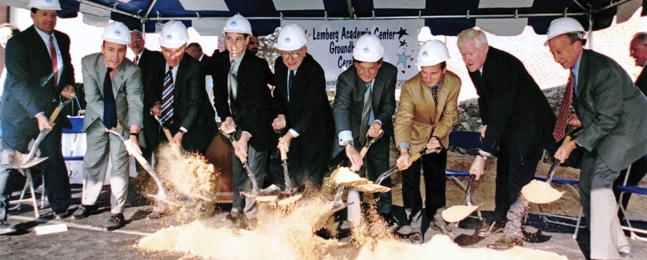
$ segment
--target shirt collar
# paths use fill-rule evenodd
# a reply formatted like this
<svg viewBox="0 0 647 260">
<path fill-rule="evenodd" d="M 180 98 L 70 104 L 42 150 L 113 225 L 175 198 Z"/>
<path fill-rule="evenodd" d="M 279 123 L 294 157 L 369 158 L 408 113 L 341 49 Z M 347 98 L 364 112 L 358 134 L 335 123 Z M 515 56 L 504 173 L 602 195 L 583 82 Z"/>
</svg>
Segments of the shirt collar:
<svg viewBox="0 0 647 260">
<path fill-rule="evenodd" d="M 47 43 L 49 42 L 49 38 L 54 36 L 54 35 L 53 31 L 52 34 L 47 34 L 36 27 L 34 25 L 34 27 L 38 33 L 41 38 Z M 55 40 L 55 37 L 54 38 Z"/>
<path fill-rule="evenodd" d="M 577 77 L 580 65 L 583 52 L 584 51 L 582 51 L 579 56 L 576 62 L 572 68 L 571 69 L 571 70 L 574 74 L 577 79 Z"/>
</svg>

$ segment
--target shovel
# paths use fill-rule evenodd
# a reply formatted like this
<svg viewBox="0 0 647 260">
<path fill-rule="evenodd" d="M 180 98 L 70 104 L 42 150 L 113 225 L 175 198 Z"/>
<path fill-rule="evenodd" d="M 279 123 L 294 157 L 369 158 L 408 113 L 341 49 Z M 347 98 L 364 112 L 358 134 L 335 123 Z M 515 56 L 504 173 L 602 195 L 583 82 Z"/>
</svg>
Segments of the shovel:
<svg viewBox="0 0 647 260">
<path fill-rule="evenodd" d="M 161 120 L 156 114 L 151 111 L 152 114 L 156 120 L 160 125 L 160 126 L 163 130 L 166 136 L 168 141 L 169 141 L 170 143 L 173 138 L 173 136 L 171 134 L 169 129 L 165 127 Z"/>
<path fill-rule="evenodd" d="M 346 205 L 348 204 L 343 203 L 342 198 L 343 191 L 345 187 L 344 185 L 339 185 L 338 190 L 335 196 L 331 210 L 334 212 L 338 211 L 348 206 Z M 367 141 L 360 151 L 360 158 L 363 159 L 366 155 L 370 146 L 380 139 L 383 135 L 384 131 L 380 129 L 378 133 L 378 136 Z M 353 166 L 351 166 L 350 170 L 354 172 L 356 172 L 360 170 Z"/>
<path fill-rule="evenodd" d="M 405 164 L 401 163 L 393 167 L 382 174 L 376 179 L 374 183 L 379 185 L 385 179 L 389 177 L 393 174 L 405 168 Z M 408 160 L 409 163 L 413 163 L 419 159 L 424 155 L 429 154 L 433 152 L 437 152 L 443 149 L 439 147 L 433 150 L 424 148 L 419 152 L 411 155 L 410 156 Z"/>
<path fill-rule="evenodd" d="M 9 162 L 14 168 L 21 169 L 25 169 L 34 166 L 47 159 L 47 157 L 43 158 L 34 158 L 40 144 L 46 136 L 51 130 L 47 128 L 43 128 L 35 140 L 30 150 L 30 151 L 27 155 L 20 153 L 16 151 L 9 155 Z M 66 101 L 60 103 L 55 109 L 51 115 L 49 119 L 49 123 L 53 124 L 63 107 L 70 103 L 74 100 L 74 94 L 72 94 L 72 98 Z"/>
<path fill-rule="evenodd" d="M 279 148 L 280 154 L 283 170 L 285 184 L 285 188 L 283 192 L 282 193 L 288 197 L 292 195 L 292 185 L 289 177 L 288 170 L 287 153 L 287 149 L 285 146 L 281 145 Z"/>
<path fill-rule="evenodd" d="M 148 194 L 147 196 L 163 201 L 171 205 L 178 206 L 185 206 L 180 203 L 173 200 L 169 199 L 162 185 L 161 181 L 155 172 L 153 168 L 143 157 L 143 156 L 135 151 L 132 151 L 129 149 L 128 140 L 124 138 L 121 134 L 117 132 L 112 130 L 106 129 L 106 131 L 119 137 L 123 142 L 125 147 L 129 152 L 146 171 L 152 176 L 156 183 L 158 190 L 158 194 Z"/>
<path fill-rule="evenodd" d="M 248 194 L 243 192 L 244 195 L 262 202 L 269 201 L 273 201 L 277 199 L 277 196 L 261 196 L 260 190 L 253 170 L 246 157 L 239 153 L 236 153 L 237 158 L 238 157 L 242 164 L 252 185 L 252 194 Z M 219 132 L 229 139 L 232 145 L 235 149 L 237 142 L 234 137 L 234 134 L 228 134 L 219 129 Z"/>
<path fill-rule="evenodd" d="M 475 179 L 476 175 L 470 175 L 469 183 L 466 190 L 465 205 L 459 205 L 453 206 L 447 209 L 442 212 L 442 216 L 444 220 L 451 223 L 460 221 L 471 215 L 471 213 L 477 210 L 478 218 L 482 221 L 482 216 L 480 211 L 478 210 L 478 206 L 474 206 L 472 203 L 471 193 Z"/>
</svg>

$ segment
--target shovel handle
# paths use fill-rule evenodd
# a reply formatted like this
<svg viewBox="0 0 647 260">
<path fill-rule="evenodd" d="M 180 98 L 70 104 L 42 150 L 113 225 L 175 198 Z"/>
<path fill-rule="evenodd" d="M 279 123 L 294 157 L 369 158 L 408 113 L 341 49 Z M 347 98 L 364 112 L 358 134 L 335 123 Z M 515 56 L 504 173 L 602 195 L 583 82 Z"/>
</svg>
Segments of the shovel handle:
<svg viewBox="0 0 647 260">
<path fill-rule="evenodd" d="M 165 130 L 163 130 L 169 142 L 171 142 L 173 138 L 169 129 L 165 128 L 163 129 Z"/>
<path fill-rule="evenodd" d="M 281 145 L 279 146 L 280 156 L 282 161 L 285 160 L 287 160 L 287 147 L 286 149 L 285 145 Z"/>
<path fill-rule="evenodd" d="M 421 153 L 413 153 L 415 154 L 410 154 L 408 161 L 409 165 L 410 164 L 416 161 L 421 158 Z M 398 169 L 401 170 L 405 168 L 407 166 L 403 163 L 398 163 L 400 164 L 397 164 Z"/>
</svg>

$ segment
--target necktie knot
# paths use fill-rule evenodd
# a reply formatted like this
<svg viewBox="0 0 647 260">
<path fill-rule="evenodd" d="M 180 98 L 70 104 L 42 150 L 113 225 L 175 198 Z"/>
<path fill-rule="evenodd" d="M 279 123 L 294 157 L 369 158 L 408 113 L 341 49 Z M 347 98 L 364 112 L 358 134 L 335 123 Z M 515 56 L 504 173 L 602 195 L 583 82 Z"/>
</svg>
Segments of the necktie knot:
<svg viewBox="0 0 647 260">
<path fill-rule="evenodd" d="M 230 73 L 235 75 L 236 73 L 236 61 L 234 60 L 232 61 L 231 62 L 230 71 L 229 71 Z"/>
<path fill-rule="evenodd" d="M 107 67 L 107 73 L 111 73 L 113 70 L 113 68 L 109 67 Z"/>
</svg>

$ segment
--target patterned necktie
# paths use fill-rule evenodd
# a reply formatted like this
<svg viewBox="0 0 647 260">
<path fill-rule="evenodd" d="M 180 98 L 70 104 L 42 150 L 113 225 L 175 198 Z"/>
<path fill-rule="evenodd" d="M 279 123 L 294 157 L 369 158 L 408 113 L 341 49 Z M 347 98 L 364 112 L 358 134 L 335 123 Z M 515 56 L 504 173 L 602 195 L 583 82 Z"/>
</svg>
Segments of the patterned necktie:
<svg viewBox="0 0 647 260">
<path fill-rule="evenodd" d="M 287 93 L 287 97 L 288 103 L 290 100 L 290 92 L 295 75 L 293 70 L 290 70 L 289 76 L 288 79 Z"/>
<path fill-rule="evenodd" d="M 174 84 L 172 70 L 173 68 L 169 66 L 169 69 L 165 76 L 163 92 L 162 101 L 162 121 L 167 127 L 173 123 L 173 116 Z"/>
<path fill-rule="evenodd" d="M 116 104 L 115 101 L 110 74 L 113 70 L 112 68 L 108 67 L 105 76 L 103 88 L 104 100 L 103 122 L 105 127 L 108 129 L 112 129 L 112 128 L 117 126 Z"/>
<path fill-rule="evenodd" d="M 237 79 L 236 62 L 234 59 L 231 63 L 230 70 L 228 74 L 228 89 L 229 101 L 236 100 L 237 96 Z"/>
<path fill-rule="evenodd" d="M 567 121 L 570 115 L 570 108 L 572 100 L 572 94 L 574 82 L 574 75 L 571 70 L 568 80 L 560 106 L 558 112 L 558 117 L 553 134 L 555 141 L 558 142 L 564 138 Z"/>
<path fill-rule="evenodd" d="M 138 65 L 139 59 L 138 60 L 139 56 L 136 56 L 134 60 L 134 64 L 137 65 Z"/>
<path fill-rule="evenodd" d="M 432 94 L 434 101 L 435 105 L 439 104 L 438 103 L 437 95 L 438 87 L 439 86 L 434 86 L 430 89 L 432 89 Z"/>
<path fill-rule="evenodd" d="M 54 36 L 50 34 L 49 43 L 49 49 L 52 66 L 54 79 L 54 86 L 56 87 L 58 83 L 58 58 L 54 42 Z"/>
<path fill-rule="evenodd" d="M 366 134 L 368 130 L 369 126 L 370 113 L 372 104 L 371 91 L 370 83 L 365 83 L 366 85 L 366 90 L 364 98 L 364 105 L 363 109 L 362 116 L 360 131 L 360 141 L 361 145 L 364 145 L 366 140 Z"/>
</svg>

